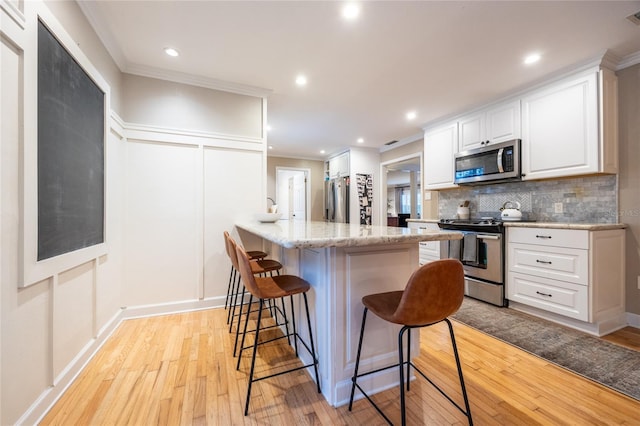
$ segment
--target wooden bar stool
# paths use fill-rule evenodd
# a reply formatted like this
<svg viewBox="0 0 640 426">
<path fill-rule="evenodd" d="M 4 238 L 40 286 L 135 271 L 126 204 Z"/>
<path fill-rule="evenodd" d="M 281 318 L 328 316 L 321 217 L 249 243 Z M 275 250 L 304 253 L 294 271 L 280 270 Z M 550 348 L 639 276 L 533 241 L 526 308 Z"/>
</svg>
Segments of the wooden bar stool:
<svg viewBox="0 0 640 426">
<path fill-rule="evenodd" d="M 234 349 L 234 357 L 236 356 L 238 344 L 239 333 L 243 311 L 246 289 L 244 284 L 240 292 L 241 278 L 238 272 L 237 279 L 234 284 L 233 292 L 234 298 L 228 313 L 229 332 L 231 332 L 235 318 L 237 318 Z M 253 274 L 265 276 L 268 272 L 271 276 L 275 272 L 279 275 L 283 265 L 279 262 L 274 260 L 264 259 L 259 260 L 250 260 L 250 266 Z M 230 260 L 234 269 L 238 271 L 238 263 L 236 248 L 237 244 L 229 234 L 225 231 L 225 242 Z M 269 308 L 272 317 L 276 320 L 276 326 L 280 326 L 278 312 L 282 318 L 288 334 L 288 322 L 286 313 L 284 300 L 282 300 L 282 310 L 274 303 L 269 302 L 268 310 Z M 255 312 L 251 310 L 251 303 L 249 303 L 247 309 L 248 313 Z M 240 305 L 240 311 L 236 315 L 236 306 Z M 240 301 L 238 304 L 238 296 L 240 296 Z"/>
<path fill-rule="evenodd" d="M 251 364 L 245 405 L 244 416 L 248 414 L 252 383 L 313 366 L 314 370 L 318 393 L 321 392 L 318 368 L 318 361 L 315 349 L 306 292 L 310 289 L 310 284 L 302 278 L 292 275 L 281 275 L 266 277 L 256 277 L 253 273 L 249 259 L 245 251 L 241 247 L 236 246 L 239 270 L 245 286 L 250 291 L 250 305 L 254 297 L 258 299 L 259 305 L 257 312 L 258 317 L 254 338 Z M 296 356 L 298 356 L 298 340 L 312 357 L 313 362 L 302 366 L 292 368 L 262 377 L 254 377 L 255 362 L 258 346 L 284 338 L 288 338 L 290 336 L 294 339 Z M 288 296 L 290 298 L 293 329 L 292 335 L 287 331 L 286 335 L 279 336 L 259 343 L 259 336 L 262 329 L 260 325 L 264 305 L 266 301 L 281 299 Z M 309 334 L 309 343 L 305 342 L 296 330 L 293 297 L 297 294 L 302 294 L 306 313 L 306 317 Z M 247 332 L 247 326 L 249 319 L 249 312 L 247 312 L 237 366 L 239 370 L 243 349 L 249 349 L 244 347 L 244 343 Z"/>
<path fill-rule="evenodd" d="M 233 290 L 236 280 L 240 278 L 237 276 L 237 271 L 232 262 L 230 272 L 227 294 L 225 301 L 225 310 L 231 306 L 231 301 L 234 294 Z M 248 256 L 252 260 L 261 260 L 266 259 L 267 253 L 262 251 L 247 251 Z M 224 238 L 225 248 L 228 256 L 231 260 L 231 255 L 229 251 L 229 247 L 227 239 L 231 237 L 228 232 L 225 230 L 223 234 Z M 229 319 L 228 317 L 227 323 L 229 323 Z"/>
<path fill-rule="evenodd" d="M 398 366 L 400 382 L 401 418 L 402 426 L 406 425 L 405 391 L 404 384 L 406 374 L 407 390 L 410 391 L 410 369 L 413 368 L 431 384 L 468 418 L 469 426 L 473 423 L 453 330 L 451 323 L 447 317 L 456 312 L 461 305 L 464 297 L 464 274 L 461 262 L 455 259 L 443 259 L 426 264 L 413 273 L 403 291 L 395 291 L 368 295 L 362 298 L 364 309 L 349 405 L 351 412 L 356 386 L 387 422 L 393 424 L 390 420 L 357 383 L 357 378 Z M 410 330 L 433 325 L 443 321 L 448 325 L 460 382 L 465 408 L 461 407 L 439 387 L 412 363 L 410 354 L 411 336 Z M 392 323 L 402 325 L 398 335 L 398 364 L 361 374 L 358 371 L 367 314 L 369 310 L 382 319 Z M 405 361 L 403 353 L 403 335 L 407 333 L 407 356 Z M 406 364 L 406 373 L 403 369 Z"/>
</svg>

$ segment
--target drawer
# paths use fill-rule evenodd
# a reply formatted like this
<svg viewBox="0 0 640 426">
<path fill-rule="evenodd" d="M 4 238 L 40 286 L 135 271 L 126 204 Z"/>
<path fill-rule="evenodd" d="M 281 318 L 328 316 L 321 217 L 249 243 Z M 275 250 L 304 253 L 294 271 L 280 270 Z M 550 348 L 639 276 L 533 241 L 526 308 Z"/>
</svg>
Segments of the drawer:
<svg viewBox="0 0 640 426">
<path fill-rule="evenodd" d="M 420 256 L 429 256 L 437 258 L 440 258 L 440 241 L 424 241 L 419 243 Z"/>
<path fill-rule="evenodd" d="M 508 275 L 507 288 L 508 299 L 512 301 L 517 302 L 558 314 L 584 321 L 589 321 L 588 302 L 588 287 L 565 282 L 556 281 L 524 274 L 510 272 Z"/>
<path fill-rule="evenodd" d="M 540 228 L 525 228 L 507 227 L 507 242 L 512 243 L 534 244 L 536 245 L 585 249 L 589 249 L 589 231 L 585 230 L 556 229 Z"/>
<path fill-rule="evenodd" d="M 581 285 L 588 285 L 589 280 L 588 273 L 588 250 L 584 250 L 565 248 L 548 247 L 514 243 L 509 243 L 508 247 L 507 262 L 509 271 L 533 275 L 540 277 L 565 281 Z"/>
</svg>

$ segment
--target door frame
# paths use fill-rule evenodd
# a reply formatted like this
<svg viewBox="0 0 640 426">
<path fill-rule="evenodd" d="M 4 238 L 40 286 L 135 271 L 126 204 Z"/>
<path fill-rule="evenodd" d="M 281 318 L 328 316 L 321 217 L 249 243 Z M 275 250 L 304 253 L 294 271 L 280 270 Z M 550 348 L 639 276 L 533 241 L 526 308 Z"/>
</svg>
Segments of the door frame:
<svg viewBox="0 0 640 426">
<path fill-rule="evenodd" d="M 293 172 L 300 172 L 304 173 L 306 182 L 305 183 L 305 220 L 310 222 L 311 210 L 311 201 L 310 197 L 311 191 L 311 169 L 309 168 L 290 167 L 280 166 L 276 166 L 275 175 L 275 190 L 276 200 L 279 204 L 279 200 L 283 195 L 281 192 L 281 186 L 282 182 L 280 182 L 281 179 L 280 172 L 284 172 L 288 171 Z M 288 192 L 286 195 L 288 201 Z"/>
<path fill-rule="evenodd" d="M 420 165 L 420 190 L 423 191 L 424 185 L 423 178 L 424 180 L 424 171 L 423 154 L 420 152 L 414 153 L 399 157 L 380 163 L 380 181 L 379 196 L 380 200 L 385 200 L 384 203 L 380 203 L 379 211 L 381 220 L 381 225 L 386 226 L 387 210 L 387 167 L 394 164 L 403 162 L 417 158 Z M 424 218 L 423 212 L 424 210 L 424 199 L 420 211 L 417 211 L 421 218 Z"/>
</svg>

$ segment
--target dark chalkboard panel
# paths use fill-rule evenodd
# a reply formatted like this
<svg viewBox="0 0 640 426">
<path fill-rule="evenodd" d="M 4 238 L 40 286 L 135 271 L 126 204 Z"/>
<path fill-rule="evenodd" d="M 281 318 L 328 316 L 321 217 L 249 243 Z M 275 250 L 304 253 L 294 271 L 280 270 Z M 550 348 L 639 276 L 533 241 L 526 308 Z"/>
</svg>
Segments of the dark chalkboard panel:
<svg viewBox="0 0 640 426">
<path fill-rule="evenodd" d="M 37 260 L 43 260 L 104 242 L 104 139 L 105 135 L 104 94 L 80 66 L 43 24 L 39 21 L 38 36 L 38 210 L 38 239 Z"/>
</svg>

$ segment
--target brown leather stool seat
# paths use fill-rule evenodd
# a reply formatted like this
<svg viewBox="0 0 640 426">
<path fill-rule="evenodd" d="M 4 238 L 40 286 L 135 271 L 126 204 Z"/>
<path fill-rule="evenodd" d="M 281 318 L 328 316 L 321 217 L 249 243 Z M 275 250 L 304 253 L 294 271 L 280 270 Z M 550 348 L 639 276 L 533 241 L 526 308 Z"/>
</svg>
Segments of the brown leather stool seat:
<svg viewBox="0 0 640 426">
<path fill-rule="evenodd" d="M 267 253 L 262 251 L 247 251 L 247 253 L 250 259 L 253 260 L 259 260 L 263 259 L 267 257 Z"/>
<path fill-rule="evenodd" d="M 414 369 L 430 383 L 465 415 L 471 425 L 472 419 L 452 325 L 448 318 L 459 309 L 464 298 L 464 272 L 460 261 L 453 259 L 442 259 L 424 265 L 413 273 L 403 291 L 396 291 L 367 295 L 362 298 L 364 310 L 349 404 L 349 408 L 351 412 L 356 386 L 388 423 L 392 424 L 390 420 L 357 383 L 357 378 L 398 366 L 400 381 L 401 415 L 402 425 L 406 425 L 405 393 L 404 382 L 408 383 L 405 390 L 410 391 L 410 369 Z M 458 372 L 465 408 L 461 407 L 412 363 L 410 354 L 411 340 L 411 329 L 429 326 L 444 321 L 448 325 Z M 358 374 L 359 365 L 367 314 L 369 310 L 383 320 L 403 326 L 398 334 L 398 364 L 366 373 Z M 407 352 L 406 361 L 403 352 L 403 337 L 407 334 Z"/>
<path fill-rule="evenodd" d="M 232 245 L 236 248 L 238 267 L 243 281 L 250 294 L 249 306 L 253 301 L 254 296 L 258 300 L 257 319 L 255 330 L 250 371 L 244 413 L 245 417 L 248 413 L 249 403 L 253 383 L 258 381 L 307 368 L 313 366 L 318 393 L 321 392 L 318 369 L 318 361 L 315 349 L 306 292 L 311 288 L 309 283 L 300 277 L 292 275 L 283 275 L 259 277 L 254 274 L 250 261 L 245 251 L 231 240 Z M 293 337 L 296 357 L 298 354 L 298 340 L 304 346 L 312 358 L 312 363 L 292 368 L 262 377 L 254 377 L 256 356 L 258 346 L 279 339 Z M 282 299 L 289 296 L 291 309 L 293 334 L 287 329 L 286 334 L 263 342 L 259 342 L 259 334 L 262 329 L 260 324 L 262 319 L 262 314 L 265 302 L 272 300 Z M 297 332 L 296 328 L 293 295 L 302 294 L 306 313 L 306 319 L 309 335 L 309 343 L 305 342 Z M 245 338 L 247 334 L 247 325 L 249 321 L 249 311 L 247 311 L 237 364 L 239 370 L 243 349 L 249 349 L 244 347 Z M 275 360 L 270 360 L 270 364 Z"/>
</svg>

